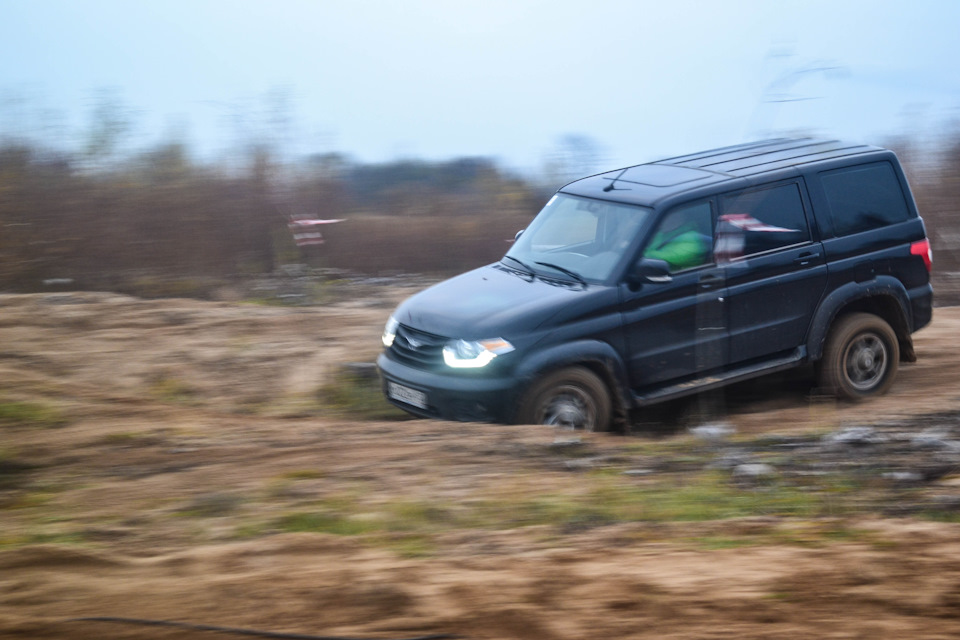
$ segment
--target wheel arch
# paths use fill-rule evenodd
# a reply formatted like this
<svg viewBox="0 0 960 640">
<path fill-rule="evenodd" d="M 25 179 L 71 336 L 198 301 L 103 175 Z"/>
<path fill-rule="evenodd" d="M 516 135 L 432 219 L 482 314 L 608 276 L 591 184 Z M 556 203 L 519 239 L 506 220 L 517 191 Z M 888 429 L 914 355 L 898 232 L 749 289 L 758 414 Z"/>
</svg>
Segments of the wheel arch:
<svg viewBox="0 0 960 640">
<path fill-rule="evenodd" d="M 861 312 L 875 315 L 886 321 L 895 332 L 900 349 L 900 362 L 916 362 L 916 357 L 910 330 L 910 317 L 911 309 L 907 292 L 900 281 L 890 276 L 881 276 L 875 280 L 865 283 L 849 283 L 839 288 L 826 297 L 815 314 L 807 342 L 808 355 L 811 361 L 822 359 L 825 343 L 831 329 L 839 318 L 849 314 Z"/>
<path fill-rule="evenodd" d="M 625 364 L 615 348 L 609 344 L 598 340 L 581 340 L 570 343 L 553 346 L 527 357 L 518 369 L 519 376 L 523 382 L 517 394 L 517 402 L 513 412 L 514 418 L 519 409 L 521 400 L 533 384 L 542 377 L 565 367 L 582 366 L 598 376 L 608 388 L 612 404 L 612 412 L 611 421 L 614 428 L 621 427 L 626 422 L 630 395 Z"/>
</svg>

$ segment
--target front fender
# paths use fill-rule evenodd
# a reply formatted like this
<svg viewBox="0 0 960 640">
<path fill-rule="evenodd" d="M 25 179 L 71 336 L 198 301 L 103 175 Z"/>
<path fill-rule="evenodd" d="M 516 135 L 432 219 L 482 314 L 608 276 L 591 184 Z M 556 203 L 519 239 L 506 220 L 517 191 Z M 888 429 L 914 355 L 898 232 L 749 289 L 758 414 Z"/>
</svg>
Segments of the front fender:
<svg viewBox="0 0 960 640">
<path fill-rule="evenodd" d="M 528 387 L 537 379 L 548 372 L 569 366 L 585 366 L 602 376 L 610 388 L 614 402 L 620 408 L 625 409 L 630 407 L 630 394 L 626 367 L 621 356 L 610 344 L 596 340 L 581 340 L 573 342 L 555 345 L 526 356 L 516 370 L 517 377 L 521 383 L 518 397 L 522 397 Z"/>
</svg>

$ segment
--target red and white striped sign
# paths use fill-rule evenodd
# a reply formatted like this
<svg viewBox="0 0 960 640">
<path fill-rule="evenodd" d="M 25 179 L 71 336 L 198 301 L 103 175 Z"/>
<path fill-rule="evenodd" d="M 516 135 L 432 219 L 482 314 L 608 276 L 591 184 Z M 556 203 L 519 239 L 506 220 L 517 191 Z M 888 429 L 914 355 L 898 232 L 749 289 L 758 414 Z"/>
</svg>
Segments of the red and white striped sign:
<svg viewBox="0 0 960 640">
<path fill-rule="evenodd" d="M 324 240 L 322 235 L 319 230 L 319 225 L 331 224 L 340 222 L 344 219 L 321 219 L 297 218 L 291 217 L 288 223 L 288 227 L 293 237 L 295 243 L 298 247 L 323 244 Z"/>
<path fill-rule="evenodd" d="M 795 230 L 770 225 L 759 220 L 748 214 L 743 213 L 739 214 L 725 214 L 720 216 L 717 228 L 714 256 L 718 263 L 725 263 L 743 257 L 746 241 L 746 232 L 795 232 Z"/>
<path fill-rule="evenodd" d="M 792 232 L 797 230 L 778 227 L 766 224 L 748 214 L 725 214 L 720 217 L 720 222 L 726 222 L 737 228 L 745 231 L 768 232 Z"/>
</svg>

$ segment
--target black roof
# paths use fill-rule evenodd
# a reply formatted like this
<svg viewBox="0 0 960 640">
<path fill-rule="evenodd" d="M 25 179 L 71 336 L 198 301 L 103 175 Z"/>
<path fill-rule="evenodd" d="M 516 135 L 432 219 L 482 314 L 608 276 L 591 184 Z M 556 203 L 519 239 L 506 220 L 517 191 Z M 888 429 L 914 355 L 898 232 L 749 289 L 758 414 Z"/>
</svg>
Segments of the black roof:
<svg viewBox="0 0 960 640">
<path fill-rule="evenodd" d="M 652 206 L 670 196 L 700 188 L 791 168 L 806 164 L 851 156 L 886 151 L 878 147 L 835 140 L 779 138 L 710 150 L 615 170 L 572 182 L 560 190 L 565 193 Z"/>
</svg>

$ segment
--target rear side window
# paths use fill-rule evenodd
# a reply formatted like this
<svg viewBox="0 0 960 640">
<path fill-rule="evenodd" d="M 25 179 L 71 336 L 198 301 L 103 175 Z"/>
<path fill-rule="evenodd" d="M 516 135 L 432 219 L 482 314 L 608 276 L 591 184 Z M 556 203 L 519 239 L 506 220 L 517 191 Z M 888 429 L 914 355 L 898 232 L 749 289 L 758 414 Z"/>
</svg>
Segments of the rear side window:
<svg viewBox="0 0 960 640">
<path fill-rule="evenodd" d="M 747 191 L 729 195 L 722 198 L 722 211 L 717 228 L 717 257 L 722 261 L 728 260 L 802 243 L 810 240 L 810 234 L 798 185 L 791 183 L 778 186 Z"/>
<path fill-rule="evenodd" d="M 891 165 L 885 161 L 823 172 L 819 175 L 830 210 L 836 236 L 842 236 L 877 228 L 904 221 L 909 218 L 909 211 L 896 173 Z"/>
</svg>

